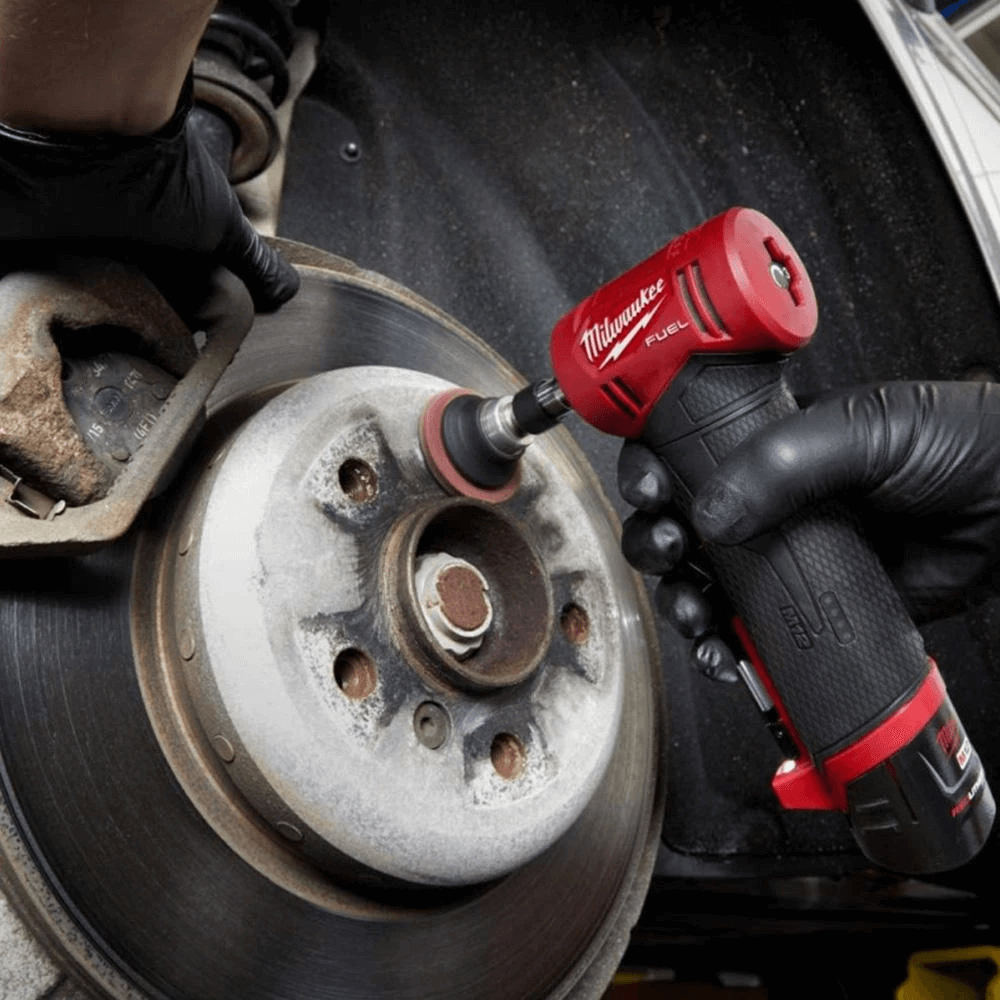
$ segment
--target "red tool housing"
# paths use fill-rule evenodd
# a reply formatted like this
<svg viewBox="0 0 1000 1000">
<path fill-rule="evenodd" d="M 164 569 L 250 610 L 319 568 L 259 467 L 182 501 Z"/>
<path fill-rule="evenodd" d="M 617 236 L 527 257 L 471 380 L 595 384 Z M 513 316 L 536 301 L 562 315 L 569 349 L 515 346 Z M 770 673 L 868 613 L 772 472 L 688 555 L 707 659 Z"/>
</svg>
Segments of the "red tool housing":
<svg viewBox="0 0 1000 1000">
<path fill-rule="evenodd" d="M 807 343 L 815 330 L 818 315 L 815 295 L 807 271 L 787 237 L 769 218 L 750 208 L 732 208 L 677 238 L 648 259 L 597 290 L 556 323 L 550 344 L 553 373 L 571 405 L 587 422 L 607 433 L 630 438 L 640 435 L 652 407 L 692 355 L 719 352 L 791 352 Z"/>
</svg>

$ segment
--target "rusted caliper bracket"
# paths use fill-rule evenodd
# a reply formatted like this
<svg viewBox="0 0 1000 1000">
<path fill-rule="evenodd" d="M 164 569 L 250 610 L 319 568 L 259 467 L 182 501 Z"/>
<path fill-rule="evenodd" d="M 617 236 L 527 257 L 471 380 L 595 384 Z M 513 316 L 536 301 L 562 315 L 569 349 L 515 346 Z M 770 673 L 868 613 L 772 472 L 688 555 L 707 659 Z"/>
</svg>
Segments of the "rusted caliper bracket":
<svg viewBox="0 0 1000 1000">
<path fill-rule="evenodd" d="M 0 280 L 0 466 L 0 558 L 86 551 L 115 540 L 126 532 L 200 425 L 205 402 L 253 324 L 253 306 L 242 284 L 227 272 L 218 272 L 211 297 L 199 316 L 202 329 L 193 336 L 148 281 L 135 271 L 110 262 L 73 261 L 56 272 L 11 274 Z M 74 352 L 73 343 L 88 336 L 130 341 L 135 353 L 162 369 L 170 389 L 156 411 L 141 421 L 141 438 L 123 457 L 121 471 L 113 474 L 88 446 L 85 433 L 66 405 L 63 382 L 69 367 L 59 348 Z M 121 407 L 129 404 L 110 386 L 96 389 Z"/>
</svg>

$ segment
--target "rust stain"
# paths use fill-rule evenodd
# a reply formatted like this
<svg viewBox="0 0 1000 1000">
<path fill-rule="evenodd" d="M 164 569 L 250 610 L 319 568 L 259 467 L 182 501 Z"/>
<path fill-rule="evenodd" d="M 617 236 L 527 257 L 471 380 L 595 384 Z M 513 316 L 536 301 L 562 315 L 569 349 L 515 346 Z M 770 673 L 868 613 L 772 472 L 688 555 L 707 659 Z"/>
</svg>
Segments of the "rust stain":
<svg viewBox="0 0 1000 1000">
<path fill-rule="evenodd" d="M 114 478 L 91 452 L 66 407 L 62 394 L 61 359 L 53 334 L 55 328 L 67 334 L 103 325 L 133 331 L 150 360 L 178 376 L 183 375 L 197 357 L 190 332 L 154 287 L 140 272 L 114 262 L 69 261 L 60 273 L 18 273 L 5 276 L 0 286 L 0 460 L 45 494 L 78 507 L 106 495 Z"/>
<path fill-rule="evenodd" d="M 490 754 L 492 764 L 497 774 L 505 780 L 512 780 L 521 774 L 525 765 L 525 752 L 519 740 L 510 733 L 499 733 L 492 742 Z"/>
<path fill-rule="evenodd" d="M 560 617 L 560 624 L 567 640 L 574 645 L 583 645 L 589 638 L 590 630 L 589 619 L 585 611 L 578 604 L 571 603 L 564 608 Z"/>
<path fill-rule="evenodd" d="M 437 576 L 436 588 L 441 601 L 441 610 L 451 623 L 461 629 L 470 631 L 480 628 L 487 619 L 489 612 L 482 583 L 476 573 L 466 567 L 458 566 L 450 566 Z"/>
</svg>

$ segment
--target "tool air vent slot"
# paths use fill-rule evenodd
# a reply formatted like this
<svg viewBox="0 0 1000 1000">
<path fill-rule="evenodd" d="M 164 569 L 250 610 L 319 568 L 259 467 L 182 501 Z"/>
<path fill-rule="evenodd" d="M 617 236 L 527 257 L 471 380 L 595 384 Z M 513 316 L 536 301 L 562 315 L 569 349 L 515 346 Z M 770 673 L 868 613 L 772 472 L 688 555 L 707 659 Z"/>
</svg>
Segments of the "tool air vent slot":
<svg viewBox="0 0 1000 1000">
<path fill-rule="evenodd" d="M 700 333 L 709 334 L 705 321 L 695 303 L 692 294 L 688 277 L 685 270 L 679 270 L 677 274 L 678 289 L 688 314 Z"/>
<path fill-rule="evenodd" d="M 638 417 L 643 405 L 643 400 L 621 377 L 618 376 L 601 385 L 601 390 L 612 404 L 630 418 Z"/>
<path fill-rule="evenodd" d="M 707 291 L 699 263 L 696 259 L 677 273 L 679 291 L 688 311 L 700 332 L 719 337 L 729 335 L 724 324 Z"/>
</svg>

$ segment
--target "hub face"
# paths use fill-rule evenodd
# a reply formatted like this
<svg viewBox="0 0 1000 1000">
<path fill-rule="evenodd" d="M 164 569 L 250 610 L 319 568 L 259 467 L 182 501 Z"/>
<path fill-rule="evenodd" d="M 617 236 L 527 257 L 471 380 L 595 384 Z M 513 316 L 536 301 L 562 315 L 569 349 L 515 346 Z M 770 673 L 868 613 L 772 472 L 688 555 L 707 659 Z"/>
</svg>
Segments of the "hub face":
<svg viewBox="0 0 1000 1000">
<path fill-rule="evenodd" d="M 325 870 L 425 885 L 469 885 L 505 876 L 549 848 L 582 814 L 606 772 L 620 728 L 629 626 L 613 591 L 606 525 L 593 517 L 572 479 L 540 450 L 527 453 L 519 495 L 501 507 L 446 496 L 423 462 L 419 440 L 420 413 L 447 382 L 401 368 L 363 367 L 316 375 L 275 398 L 246 423 L 215 463 L 181 513 L 183 553 L 174 578 L 172 631 L 187 690 L 205 736 L 242 795 L 274 831 Z"/>
</svg>

